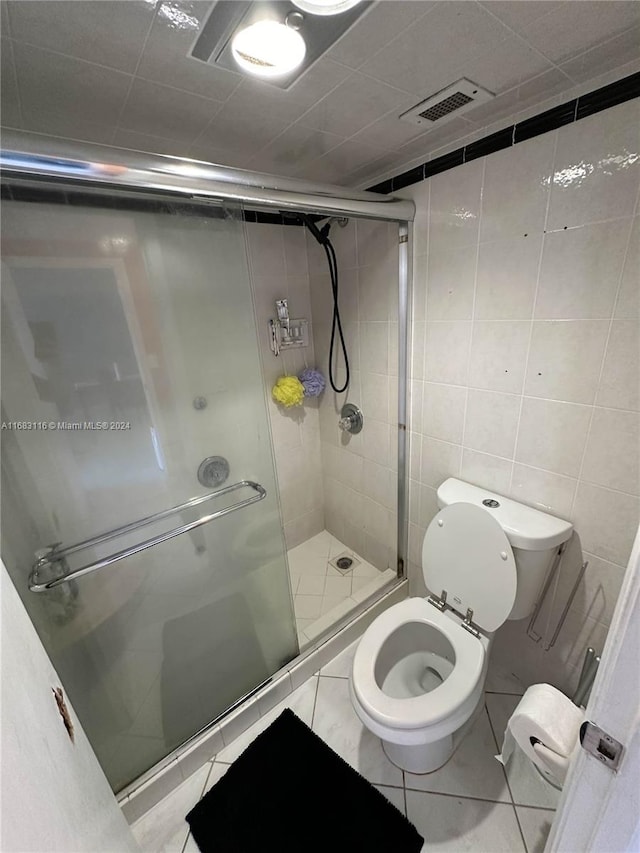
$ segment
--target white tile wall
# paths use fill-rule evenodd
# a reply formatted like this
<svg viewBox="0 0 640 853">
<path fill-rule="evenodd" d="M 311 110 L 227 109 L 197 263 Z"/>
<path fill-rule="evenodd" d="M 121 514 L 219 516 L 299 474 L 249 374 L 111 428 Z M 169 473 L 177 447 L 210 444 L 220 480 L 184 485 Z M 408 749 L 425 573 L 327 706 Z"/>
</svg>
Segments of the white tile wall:
<svg viewBox="0 0 640 853">
<path fill-rule="evenodd" d="M 397 227 L 383 223 L 351 220 L 345 228 L 333 225 L 331 232 L 339 264 L 339 299 L 351 370 L 351 382 L 347 393 L 337 394 L 328 386 L 320 402 L 319 416 L 325 505 L 325 527 L 335 536 L 382 571 L 390 566 L 395 570 L 396 540 L 396 519 L 397 399 L 397 316 L 398 258 Z M 315 350 L 319 368 L 327 375 L 332 309 L 330 283 L 324 251 L 307 236 Z M 338 430 L 339 411 L 347 400 L 356 404 L 363 410 L 365 425 L 361 434 L 352 436 Z M 338 383 L 342 384 L 345 377 L 343 359 L 339 356 Z"/>
<path fill-rule="evenodd" d="M 526 638 L 525 623 L 510 623 L 498 632 L 493 656 L 524 684 L 545 680 L 570 690 L 587 644 L 602 648 L 640 514 L 640 382 L 638 216 L 640 103 L 635 100 L 437 176 L 402 193 L 416 200 L 413 349 L 411 387 L 410 581 L 413 595 L 423 590 L 419 561 L 423 531 L 436 510 L 435 489 L 448 476 L 457 476 L 573 521 L 579 537 L 565 559 L 545 630 L 552 631 L 582 559 L 591 561 L 555 649 L 546 654 Z"/>
<path fill-rule="evenodd" d="M 263 374 L 270 418 L 281 508 L 287 549 L 291 549 L 324 529 L 324 502 L 318 400 L 306 398 L 302 407 L 283 408 L 272 399 L 271 390 L 278 377 L 287 374 L 297 375 L 306 366 L 315 367 L 313 334 L 307 348 L 294 349 L 275 357 L 269 347 L 268 322 L 275 314 L 275 299 L 288 298 L 290 317 L 312 320 L 306 237 L 302 227 L 245 223 L 245 229 Z"/>
</svg>

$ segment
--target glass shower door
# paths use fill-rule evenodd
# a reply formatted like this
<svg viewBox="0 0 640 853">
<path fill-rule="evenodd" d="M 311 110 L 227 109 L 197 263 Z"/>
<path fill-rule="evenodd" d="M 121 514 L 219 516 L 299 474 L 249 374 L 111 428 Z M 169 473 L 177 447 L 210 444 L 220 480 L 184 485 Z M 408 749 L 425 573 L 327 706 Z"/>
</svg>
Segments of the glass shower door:
<svg viewBox="0 0 640 853">
<path fill-rule="evenodd" d="M 121 789 L 263 682 L 298 652 L 241 221 L 237 211 L 142 201 L 101 201 L 57 192 L 15 195 L 4 204 L 2 223 L 2 557 L 59 674 L 113 788 Z M 267 497 L 84 576 L 39 593 L 29 592 L 28 579 L 36 554 L 57 542 L 60 549 L 247 479 L 264 487 Z M 256 495 L 248 486 L 67 556 L 49 569 L 66 574 Z M 200 464 L 213 456 L 206 487 L 197 478 Z"/>
</svg>

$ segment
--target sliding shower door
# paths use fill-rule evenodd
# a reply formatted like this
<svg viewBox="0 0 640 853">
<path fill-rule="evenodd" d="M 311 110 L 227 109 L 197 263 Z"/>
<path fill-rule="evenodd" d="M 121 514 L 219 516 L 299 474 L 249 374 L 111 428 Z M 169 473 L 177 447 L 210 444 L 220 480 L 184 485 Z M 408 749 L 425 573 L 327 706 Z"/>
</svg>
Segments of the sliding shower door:
<svg viewBox="0 0 640 853">
<path fill-rule="evenodd" d="M 119 790 L 211 722 L 298 653 L 241 220 L 238 210 L 143 200 L 15 188 L 2 208 L 2 557 L 61 678 L 114 790 Z M 104 564 L 98 569 L 37 593 L 28 589 L 33 562 L 58 542 L 57 551 L 124 526 L 126 531 L 56 560 L 43 561 L 37 580 L 43 585 L 86 566 Z M 224 509 L 230 512 L 113 563 L 108 558 Z M 211 499 L 166 515 L 164 511 L 210 493 Z M 163 517 L 139 527 L 131 524 L 158 513 Z M 251 481 L 215 496 L 216 490 Z"/>
</svg>

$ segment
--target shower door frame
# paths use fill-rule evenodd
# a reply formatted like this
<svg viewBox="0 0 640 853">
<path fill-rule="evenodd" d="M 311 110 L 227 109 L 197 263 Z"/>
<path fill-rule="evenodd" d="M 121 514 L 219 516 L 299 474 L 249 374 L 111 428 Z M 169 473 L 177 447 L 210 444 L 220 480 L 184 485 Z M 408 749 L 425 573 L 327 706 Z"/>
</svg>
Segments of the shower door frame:
<svg viewBox="0 0 640 853">
<path fill-rule="evenodd" d="M 257 173 L 188 159 L 121 149 L 20 132 L 7 132 L 3 134 L 0 156 L 2 183 L 39 189 L 50 185 L 62 190 L 66 187 L 90 195 L 145 196 L 156 200 L 222 206 L 227 202 L 272 215 L 284 212 L 305 212 L 324 217 L 332 216 L 362 218 L 396 223 L 398 227 L 398 303 L 397 582 L 407 578 L 408 524 L 408 362 L 410 349 L 412 266 L 412 226 L 415 214 L 414 202 L 397 197 Z M 122 790 L 119 795 L 132 791 L 162 770 L 192 743 L 220 721 L 217 717 Z M 261 684 L 225 711 L 225 717 L 265 685 Z M 328 637 L 324 636 L 298 656 L 299 660 L 311 654 Z M 265 684 L 278 677 L 276 672 Z"/>
</svg>

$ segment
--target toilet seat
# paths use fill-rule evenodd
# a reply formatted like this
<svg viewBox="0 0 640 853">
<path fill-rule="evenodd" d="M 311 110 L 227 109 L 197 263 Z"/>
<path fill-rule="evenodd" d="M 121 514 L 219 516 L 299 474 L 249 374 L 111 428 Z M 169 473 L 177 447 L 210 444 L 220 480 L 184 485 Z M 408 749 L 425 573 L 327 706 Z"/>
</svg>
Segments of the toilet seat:
<svg viewBox="0 0 640 853">
<path fill-rule="evenodd" d="M 365 632 L 360 641 L 354 657 L 352 676 L 352 685 L 356 696 L 372 719 L 383 726 L 400 729 L 417 729 L 435 724 L 448 717 L 472 695 L 482 674 L 485 652 L 482 641 L 465 630 L 455 621 L 422 598 L 410 598 L 393 606 L 380 615 Z M 455 652 L 455 667 L 446 680 L 433 690 L 421 696 L 408 698 L 393 698 L 384 693 L 375 680 L 375 666 L 382 646 L 395 630 L 410 622 L 419 622 L 432 626 L 446 637 Z"/>
<path fill-rule="evenodd" d="M 484 631 L 494 632 L 504 623 L 513 608 L 517 589 L 517 572 L 513 551 L 501 526 L 485 509 L 472 504 L 461 502 L 444 507 L 431 521 L 424 537 L 422 555 L 423 574 L 427 588 L 436 595 L 446 592 L 446 603 L 464 617 L 470 609 L 472 622 Z"/>
</svg>

